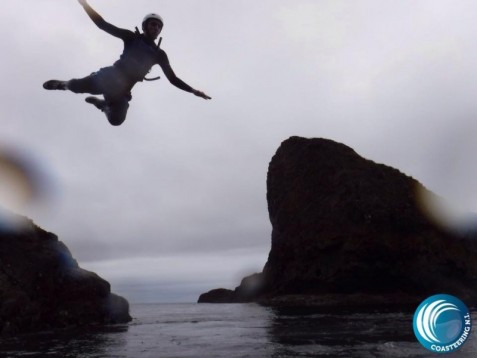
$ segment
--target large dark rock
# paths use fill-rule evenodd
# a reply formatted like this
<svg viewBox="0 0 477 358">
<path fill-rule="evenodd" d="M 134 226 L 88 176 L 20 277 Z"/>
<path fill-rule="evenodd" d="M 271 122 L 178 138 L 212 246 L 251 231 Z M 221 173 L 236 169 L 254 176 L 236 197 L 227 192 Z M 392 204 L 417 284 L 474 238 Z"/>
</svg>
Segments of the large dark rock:
<svg viewBox="0 0 477 358">
<path fill-rule="evenodd" d="M 130 321 L 128 301 L 110 292 L 110 284 L 96 274 L 80 268 L 65 245 L 53 234 L 45 231 L 26 218 L 13 217 L 15 224 L 10 220 L 4 221 L 0 216 L 0 335 L 13 334 L 73 326 L 96 324 L 121 323 Z"/>
<path fill-rule="evenodd" d="M 316 301 L 317 305 L 354 303 L 360 305 L 394 302 L 397 296 L 407 303 L 415 303 L 432 294 L 443 293 L 453 294 L 470 303 L 477 299 L 477 291 L 474 286 L 477 276 L 477 250 L 475 234 L 466 235 L 447 229 L 430 219 L 423 211 L 422 196 L 439 199 L 415 180 L 393 168 L 364 159 L 348 146 L 325 139 L 308 139 L 292 137 L 282 143 L 270 163 L 267 178 L 267 195 L 269 215 L 272 225 L 272 244 L 268 259 L 263 271 L 263 285 L 255 299 L 267 303 L 288 303 L 305 304 Z"/>
</svg>

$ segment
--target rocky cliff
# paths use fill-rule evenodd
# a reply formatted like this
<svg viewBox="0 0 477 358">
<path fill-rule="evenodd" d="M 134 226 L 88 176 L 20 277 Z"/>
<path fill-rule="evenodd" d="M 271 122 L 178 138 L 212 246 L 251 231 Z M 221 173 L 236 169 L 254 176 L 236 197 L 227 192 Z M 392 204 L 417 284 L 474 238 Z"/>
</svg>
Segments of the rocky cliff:
<svg viewBox="0 0 477 358">
<path fill-rule="evenodd" d="M 16 334 L 72 326 L 95 324 L 122 323 L 130 321 L 128 302 L 123 298 L 111 293 L 109 283 L 94 273 L 80 268 L 65 245 L 53 234 L 45 231 L 26 218 L 14 217 L 15 222 L 0 220 L 0 335 Z"/>
<path fill-rule="evenodd" d="M 324 139 L 308 139 L 292 137 L 282 143 L 269 164 L 267 180 L 267 200 L 272 229 L 271 251 L 260 278 L 260 289 L 255 289 L 253 297 L 249 295 L 246 300 L 273 303 L 357 304 L 361 305 L 381 303 L 398 304 L 419 302 L 428 295 L 439 293 L 449 293 L 471 302 L 477 298 L 477 291 L 474 286 L 477 278 L 477 236 L 458 234 L 439 225 L 424 214 L 420 198 L 424 196 L 437 198 L 417 181 L 393 168 L 367 160 L 345 145 Z M 243 284 L 230 292 L 235 302 L 242 301 Z M 218 291 L 212 291 L 199 297 L 199 302 L 217 302 L 211 299 Z"/>
</svg>

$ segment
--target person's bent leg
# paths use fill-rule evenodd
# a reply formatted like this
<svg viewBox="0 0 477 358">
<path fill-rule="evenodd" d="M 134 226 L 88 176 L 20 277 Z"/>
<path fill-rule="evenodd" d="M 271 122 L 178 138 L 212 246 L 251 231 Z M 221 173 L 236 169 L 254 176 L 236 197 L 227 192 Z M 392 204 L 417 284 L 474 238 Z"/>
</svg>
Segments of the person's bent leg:
<svg viewBox="0 0 477 358">
<path fill-rule="evenodd" d="M 94 75 L 93 74 L 80 79 L 72 79 L 67 82 L 67 89 L 75 93 L 86 93 L 98 95 L 99 94 L 103 94 Z"/>
<path fill-rule="evenodd" d="M 129 105 L 128 101 L 125 98 L 124 100 L 108 101 L 107 106 L 104 111 L 110 124 L 114 126 L 119 126 L 125 121 Z"/>
<path fill-rule="evenodd" d="M 85 100 L 86 102 L 92 104 L 98 109 L 102 111 L 104 111 L 107 107 L 108 105 L 106 101 L 102 99 L 98 98 L 94 96 L 88 96 L 90 97 L 86 97 Z"/>
<path fill-rule="evenodd" d="M 43 85 L 43 88 L 47 90 L 67 90 L 68 88 L 68 81 L 54 80 L 48 80 L 50 81 L 46 81 Z"/>
</svg>

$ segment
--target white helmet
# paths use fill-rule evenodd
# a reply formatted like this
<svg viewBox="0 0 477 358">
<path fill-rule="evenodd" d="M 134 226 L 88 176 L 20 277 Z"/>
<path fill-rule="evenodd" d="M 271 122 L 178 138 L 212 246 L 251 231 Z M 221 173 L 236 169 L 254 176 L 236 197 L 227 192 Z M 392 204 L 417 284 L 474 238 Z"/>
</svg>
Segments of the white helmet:
<svg viewBox="0 0 477 358">
<path fill-rule="evenodd" d="M 142 22 L 142 27 L 144 30 L 144 27 L 147 21 L 151 19 L 155 19 L 159 21 L 163 24 L 164 24 L 162 17 L 157 14 L 153 13 L 150 13 L 145 16 Z"/>
</svg>

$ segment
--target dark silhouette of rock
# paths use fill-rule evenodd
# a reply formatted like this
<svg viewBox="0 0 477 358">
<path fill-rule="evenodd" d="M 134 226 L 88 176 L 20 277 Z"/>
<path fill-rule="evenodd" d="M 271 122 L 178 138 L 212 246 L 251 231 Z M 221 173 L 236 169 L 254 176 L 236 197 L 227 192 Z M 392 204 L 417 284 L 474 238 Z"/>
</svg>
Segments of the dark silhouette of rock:
<svg viewBox="0 0 477 358">
<path fill-rule="evenodd" d="M 16 334 L 64 327 L 97 324 L 123 323 L 131 320 L 128 303 L 125 299 L 110 292 L 110 284 L 94 273 L 80 268 L 65 245 L 53 234 L 45 231 L 26 218 L 14 217 L 14 225 L 11 220 L 5 221 L 0 216 L 0 335 Z"/>
<path fill-rule="evenodd" d="M 233 290 L 221 288 L 217 288 L 219 289 L 214 289 L 206 293 L 204 293 L 199 296 L 198 303 L 207 303 L 211 302 L 216 303 L 235 303 L 236 301 L 235 293 Z"/>
<path fill-rule="evenodd" d="M 244 303 L 253 301 L 260 295 L 263 285 L 263 278 L 261 273 L 256 273 L 242 279 L 240 286 L 236 287 L 235 290 L 231 290 L 222 288 L 212 290 L 199 296 L 198 303 Z"/>
<path fill-rule="evenodd" d="M 439 200 L 437 196 L 427 190 L 417 181 L 393 168 L 362 158 L 351 148 L 327 139 L 310 139 L 292 137 L 283 142 L 270 162 L 267 179 L 267 197 L 269 214 L 272 225 L 272 246 L 263 271 L 263 285 L 253 300 L 269 304 L 364 305 L 417 303 L 429 295 L 440 293 L 453 294 L 470 303 L 475 302 L 477 291 L 474 286 L 477 275 L 477 235 L 462 235 L 438 224 L 425 214 L 420 198 L 424 196 Z"/>
</svg>

